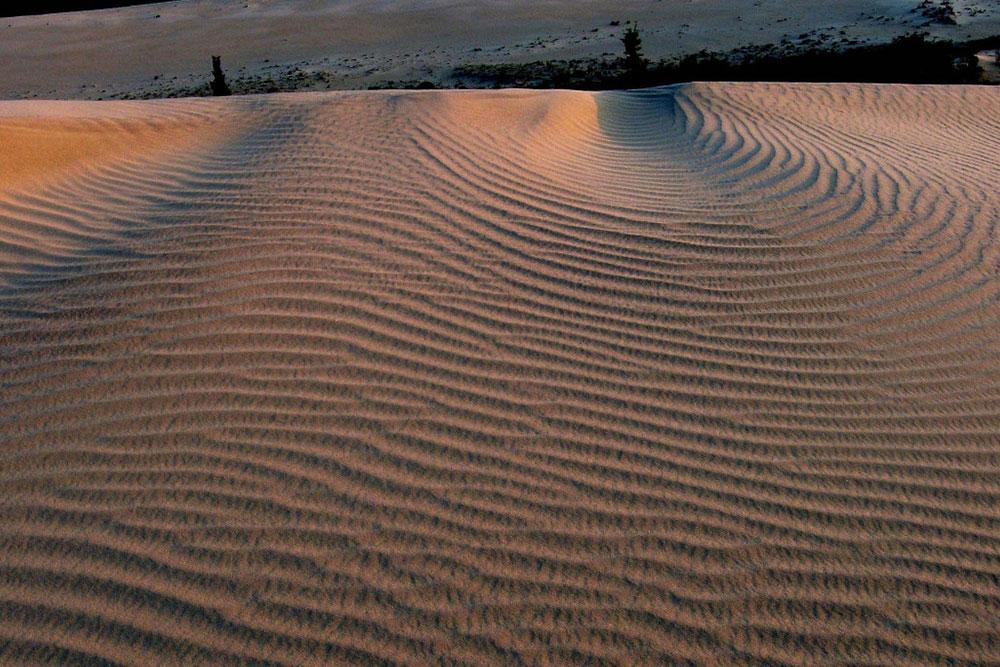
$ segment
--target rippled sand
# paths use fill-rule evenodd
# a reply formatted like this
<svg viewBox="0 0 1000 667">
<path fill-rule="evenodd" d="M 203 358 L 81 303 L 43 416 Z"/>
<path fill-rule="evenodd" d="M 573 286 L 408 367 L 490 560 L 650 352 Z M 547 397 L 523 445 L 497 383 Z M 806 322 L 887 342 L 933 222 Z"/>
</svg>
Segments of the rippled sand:
<svg viewBox="0 0 1000 667">
<path fill-rule="evenodd" d="M 698 84 L 631 93 L 513 92 L 336 93 L 143 103 L 0 103 L 0 280 L 0 662 L 267 663 L 659 664 L 689 660 L 718 664 L 1000 662 L 1000 170 L 1000 89 L 966 87 Z"/>
</svg>

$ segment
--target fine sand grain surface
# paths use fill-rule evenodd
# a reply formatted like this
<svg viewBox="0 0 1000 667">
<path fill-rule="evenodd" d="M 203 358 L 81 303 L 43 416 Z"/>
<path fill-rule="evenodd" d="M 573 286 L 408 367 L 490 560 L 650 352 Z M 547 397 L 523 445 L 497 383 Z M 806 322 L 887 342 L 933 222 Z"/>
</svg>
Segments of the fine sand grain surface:
<svg viewBox="0 0 1000 667">
<path fill-rule="evenodd" d="M 1000 219 L 1000 89 L 971 87 L 696 84 L 631 93 L 523 92 L 324 93 L 145 103 L 1 103 L 0 198 L 0 664 L 107 661 L 136 664 L 660 664 L 999 663 L 1000 659 Z"/>
</svg>

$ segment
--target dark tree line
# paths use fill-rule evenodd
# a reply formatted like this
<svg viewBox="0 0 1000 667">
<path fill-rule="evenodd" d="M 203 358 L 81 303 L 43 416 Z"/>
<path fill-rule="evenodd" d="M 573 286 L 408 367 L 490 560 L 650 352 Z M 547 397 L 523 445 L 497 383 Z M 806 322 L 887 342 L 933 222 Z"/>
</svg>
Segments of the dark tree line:
<svg viewBox="0 0 1000 667">
<path fill-rule="evenodd" d="M 778 81 L 935 83 L 947 84 L 980 82 L 983 72 L 975 54 L 1000 48 L 1000 36 L 964 42 L 931 40 L 926 33 L 911 33 L 884 44 L 854 46 L 846 48 L 819 47 L 790 51 L 774 45 L 741 48 L 727 53 L 703 51 L 677 59 L 648 62 L 638 67 L 629 67 L 627 63 L 641 57 L 641 39 L 630 39 L 627 45 L 634 56 L 630 60 L 629 51 L 614 59 L 549 60 L 526 63 L 478 64 L 458 67 L 453 71 L 464 82 L 479 86 L 546 88 L 570 88 L 590 90 L 645 87 L 693 81 Z"/>
</svg>

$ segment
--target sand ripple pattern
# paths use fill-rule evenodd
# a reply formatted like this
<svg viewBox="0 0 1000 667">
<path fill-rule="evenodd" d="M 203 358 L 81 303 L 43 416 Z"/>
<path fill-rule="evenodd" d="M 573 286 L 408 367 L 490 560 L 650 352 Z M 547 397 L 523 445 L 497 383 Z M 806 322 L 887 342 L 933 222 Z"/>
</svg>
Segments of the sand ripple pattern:
<svg viewBox="0 0 1000 667">
<path fill-rule="evenodd" d="M 1000 92 L 987 88 L 713 84 L 624 93 L 514 92 L 345 93 L 148 104 L 145 120 L 225 126 L 180 149 L 137 150 L 119 159 L 86 162 L 70 175 L 0 198 L 0 663 L 219 664 L 979 664 L 1000 662 L 1000 169 Z M 83 105 L 92 122 L 120 123 L 121 106 Z M 39 109 L 4 102 L 0 131 L 10 115 Z"/>
</svg>

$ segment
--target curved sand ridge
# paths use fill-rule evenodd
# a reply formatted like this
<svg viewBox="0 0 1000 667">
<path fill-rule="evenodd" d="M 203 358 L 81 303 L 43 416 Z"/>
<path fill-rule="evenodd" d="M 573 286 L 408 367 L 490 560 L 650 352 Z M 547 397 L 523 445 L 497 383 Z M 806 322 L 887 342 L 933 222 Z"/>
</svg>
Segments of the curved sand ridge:
<svg viewBox="0 0 1000 667">
<path fill-rule="evenodd" d="M 631 93 L 505 92 L 357 93 L 178 102 L 142 107 L 146 121 L 197 112 L 223 128 L 190 146 L 93 164 L 34 190 L 3 194 L 0 233 L 36 250 L 2 255 L 0 302 L 0 505 L 0 661 L 367 663 L 533 664 L 706 662 L 749 663 L 1000 661 L 1000 342 L 996 90 L 960 87 L 731 85 L 718 83 Z M 73 244 L 57 243 L 39 229 L 74 230 Z M 116 115 L 120 106 L 102 103 L 86 113 Z"/>
<path fill-rule="evenodd" d="M 0 105 L 0 141 L 4 158 L 0 163 L 0 249 L 1 285 L 36 264 L 50 264 L 55 258 L 74 255 L 86 249 L 108 243 L 109 237 L 146 222 L 132 215 L 137 202 L 155 197 L 163 205 L 162 189 L 170 181 L 175 189 L 184 174 L 190 172 L 202 154 L 232 130 L 233 118 L 217 120 L 203 102 L 96 105 L 70 102 L 50 102 Z"/>
</svg>

